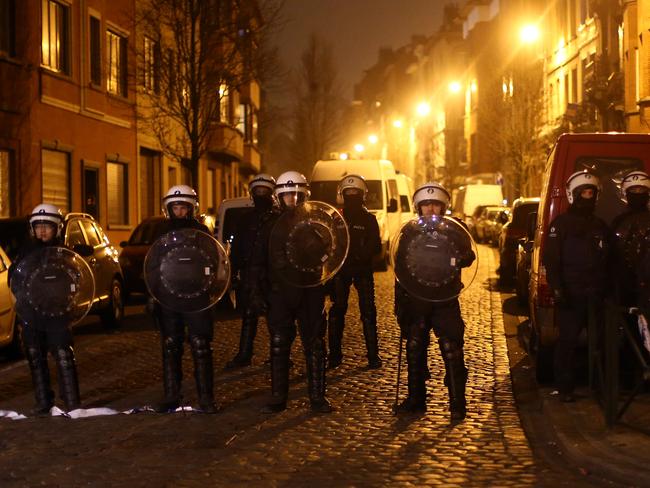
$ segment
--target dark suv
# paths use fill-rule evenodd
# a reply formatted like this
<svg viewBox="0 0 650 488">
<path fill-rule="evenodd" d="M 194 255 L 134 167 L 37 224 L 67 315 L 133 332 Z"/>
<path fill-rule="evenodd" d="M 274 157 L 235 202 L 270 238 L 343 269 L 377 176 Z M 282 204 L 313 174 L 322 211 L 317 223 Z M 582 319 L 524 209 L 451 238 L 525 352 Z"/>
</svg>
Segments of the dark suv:
<svg viewBox="0 0 650 488">
<path fill-rule="evenodd" d="M 95 280 L 95 296 L 91 312 L 99 315 L 104 327 L 109 328 L 115 328 L 119 326 L 124 314 L 123 274 L 118 259 L 118 250 L 111 245 L 103 230 L 91 215 L 83 213 L 69 213 L 65 216 L 63 232 L 64 242 L 70 249 L 78 245 L 91 246 L 93 253 L 84 257 L 92 270 Z M 11 260 L 15 259 L 20 248 L 30 238 L 29 223 L 28 217 L 0 219 L 0 244 Z"/>
</svg>

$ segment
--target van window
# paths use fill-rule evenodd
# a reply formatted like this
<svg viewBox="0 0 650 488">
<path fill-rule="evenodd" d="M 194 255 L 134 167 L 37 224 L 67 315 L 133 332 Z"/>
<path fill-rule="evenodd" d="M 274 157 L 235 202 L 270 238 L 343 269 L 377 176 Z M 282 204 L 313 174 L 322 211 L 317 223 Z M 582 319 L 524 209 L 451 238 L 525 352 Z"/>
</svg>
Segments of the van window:
<svg viewBox="0 0 650 488">
<path fill-rule="evenodd" d="M 389 203 L 391 199 L 395 199 L 396 202 L 399 202 L 399 194 L 397 186 L 397 181 L 393 179 L 387 181 L 387 190 L 388 202 L 386 203 Z"/>
<path fill-rule="evenodd" d="M 226 210 L 224 213 L 223 220 L 220 224 L 222 227 L 222 238 L 225 244 L 227 242 L 232 244 L 240 222 L 245 214 L 251 211 L 251 207 L 234 207 Z"/>
<path fill-rule="evenodd" d="M 400 201 L 401 211 L 405 213 L 409 213 L 411 212 L 409 199 L 408 196 L 404 195 L 400 195 Z"/>
<path fill-rule="evenodd" d="M 641 160 L 634 158 L 580 157 L 576 159 L 574 171 L 579 171 L 583 169 L 587 169 L 591 171 L 599 177 L 602 190 L 598 198 L 595 214 L 609 224 L 615 217 L 625 211 L 625 206 L 620 199 L 618 185 L 626 173 L 633 170 L 644 170 L 644 165 Z"/>
</svg>

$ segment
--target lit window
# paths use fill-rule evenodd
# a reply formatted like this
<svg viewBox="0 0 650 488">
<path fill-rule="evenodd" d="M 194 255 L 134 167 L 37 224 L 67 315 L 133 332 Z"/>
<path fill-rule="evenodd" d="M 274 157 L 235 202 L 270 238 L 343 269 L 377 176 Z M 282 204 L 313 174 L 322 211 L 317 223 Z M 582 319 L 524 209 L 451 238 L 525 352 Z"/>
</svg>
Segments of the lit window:
<svg viewBox="0 0 650 488">
<path fill-rule="evenodd" d="M 111 93 L 125 97 L 127 96 L 127 77 L 126 38 L 114 32 L 107 30 L 107 47 L 106 51 L 107 55 L 107 90 Z"/>
<path fill-rule="evenodd" d="M 107 176 L 108 222 L 109 225 L 127 225 L 129 222 L 128 208 L 129 210 L 128 193 L 128 167 L 126 164 L 114 162 L 107 162 Z"/>
<path fill-rule="evenodd" d="M 63 213 L 67 213 L 70 209 L 70 153 L 44 149 L 42 151 L 42 201 L 54 204 L 61 209 Z"/>
<path fill-rule="evenodd" d="M 11 55 L 15 55 L 15 0 L 0 0 L 0 52 L 1 52 Z"/>
<path fill-rule="evenodd" d="M 69 50 L 70 28 L 70 8 L 53 0 L 42 0 L 42 64 L 52 70 L 70 75 Z"/>
<path fill-rule="evenodd" d="M 144 39 L 144 65 L 143 84 L 145 89 L 150 92 L 159 93 L 158 58 L 158 43 L 154 40 L 145 36 Z"/>
<path fill-rule="evenodd" d="M 229 124 L 230 122 L 230 98 L 229 89 L 226 84 L 221 84 L 219 89 L 220 113 L 219 112 L 221 122 Z"/>
</svg>

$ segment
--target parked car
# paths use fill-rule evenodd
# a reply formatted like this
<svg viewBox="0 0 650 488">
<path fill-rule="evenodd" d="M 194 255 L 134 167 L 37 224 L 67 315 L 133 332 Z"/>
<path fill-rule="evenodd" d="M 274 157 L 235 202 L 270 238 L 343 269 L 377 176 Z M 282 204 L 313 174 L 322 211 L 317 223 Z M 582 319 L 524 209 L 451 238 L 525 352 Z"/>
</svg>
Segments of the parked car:
<svg viewBox="0 0 650 488">
<path fill-rule="evenodd" d="M 498 239 L 499 253 L 500 257 L 499 276 L 500 283 L 511 283 L 515 280 L 516 268 L 516 258 L 519 240 L 525 237 L 527 233 L 529 215 L 537 212 L 540 199 L 536 197 L 534 198 L 519 198 L 514 201 L 509 220 L 501 229 Z"/>
<path fill-rule="evenodd" d="M 526 236 L 518 240 L 517 246 L 515 272 L 515 291 L 518 302 L 524 306 L 528 303 L 529 295 L 530 270 L 531 266 L 532 255 L 534 244 L 536 213 L 532 213 L 527 216 L 529 224 Z"/>
<path fill-rule="evenodd" d="M 21 349 L 20 340 L 15 318 L 16 316 L 13 301 L 8 283 L 8 271 L 11 261 L 2 248 L 0 246 L 0 349 L 11 356 L 16 356 L 20 354 Z"/>
<path fill-rule="evenodd" d="M 162 216 L 153 216 L 145 219 L 135 228 L 127 241 L 120 242 L 121 252 L 120 251 L 119 261 L 123 271 L 126 297 L 134 293 L 147 293 L 146 286 L 144 282 L 143 272 L 144 260 L 152 244 L 163 234 L 165 229 L 164 224 L 166 218 Z M 202 214 L 197 219 L 202 223 L 207 226 L 211 234 L 214 235 L 215 223 L 213 216 Z"/>
<path fill-rule="evenodd" d="M 459 218 L 464 221 L 472 234 L 476 218 L 481 214 L 477 212 L 477 207 L 482 206 L 499 206 L 503 205 L 503 195 L 501 185 L 489 184 L 469 184 L 464 186 L 459 187 L 455 194 L 455 198 L 453 202 L 453 216 Z"/>
<path fill-rule="evenodd" d="M 490 242 L 493 227 L 500 213 L 508 207 L 492 206 L 488 206 L 483 208 L 482 212 L 475 222 L 475 229 L 474 229 L 476 241 L 480 243 L 483 242 Z"/>
<path fill-rule="evenodd" d="M 118 250 L 112 246 L 102 228 L 91 215 L 83 213 L 68 213 L 65 217 L 62 233 L 64 244 L 72 248 L 78 245 L 92 247 L 92 253 L 84 257 L 92 270 L 95 280 L 95 295 L 91 312 L 99 315 L 103 325 L 107 328 L 114 328 L 119 326 L 124 314 L 124 279 L 118 259 Z M 0 246 L 6 250 L 10 259 L 15 259 L 18 252 L 30 237 L 28 216 L 15 218 L 0 219 Z"/>
<path fill-rule="evenodd" d="M 490 223 L 486 229 L 486 239 L 489 244 L 494 247 L 498 247 L 499 243 L 500 236 L 502 232 L 504 226 L 510 221 L 512 209 L 508 207 L 504 207 L 495 217 Z"/>
<path fill-rule="evenodd" d="M 216 226 L 216 238 L 229 250 L 240 220 L 241 216 L 255 205 L 250 197 L 239 197 L 237 198 L 225 199 L 220 203 Z"/>
<path fill-rule="evenodd" d="M 537 378 L 541 381 L 549 381 L 552 376 L 552 355 L 553 347 L 558 335 L 558 328 L 554 317 L 552 292 L 546 279 L 546 271 L 542 263 L 543 251 L 550 224 L 558 215 L 566 211 L 569 205 L 567 199 L 565 186 L 567 178 L 574 172 L 584 169 L 588 169 L 598 175 L 602 188 L 597 203 L 595 214 L 608 224 L 625 209 L 619 198 L 615 180 L 620 178 L 626 173 L 635 169 L 650 171 L 650 134 L 608 133 L 581 133 L 579 134 L 565 134 L 559 137 L 548 158 L 544 175 L 536 227 L 531 266 L 529 289 L 530 294 L 529 301 L 531 321 L 531 331 L 530 344 L 535 355 Z"/>
</svg>

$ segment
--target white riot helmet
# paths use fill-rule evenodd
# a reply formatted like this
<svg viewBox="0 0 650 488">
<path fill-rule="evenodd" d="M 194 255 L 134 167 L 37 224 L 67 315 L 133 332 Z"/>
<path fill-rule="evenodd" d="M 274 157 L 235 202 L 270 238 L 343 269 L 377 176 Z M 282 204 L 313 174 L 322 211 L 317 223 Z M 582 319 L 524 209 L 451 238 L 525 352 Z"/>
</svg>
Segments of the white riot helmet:
<svg viewBox="0 0 650 488">
<path fill-rule="evenodd" d="M 442 203 L 444 207 L 442 211 L 443 215 L 449 206 L 451 198 L 449 192 L 440 184 L 436 182 L 427 182 L 416 190 L 413 196 L 413 204 L 419 214 L 420 214 L 420 204 L 427 201 L 436 201 Z"/>
<path fill-rule="evenodd" d="M 60 209 L 56 205 L 45 203 L 41 203 L 33 209 L 29 219 L 30 227 L 30 231 L 32 235 L 36 235 L 34 229 L 35 225 L 44 223 L 52 225 L 56 228 L 56 236 L 59 237 L 63 226 L 64 217 Z"/>
<path fill-rule="evenodd" d="M 174 216 L 172 209 L 172 204 L 183 203 L 189 205 L 191 209 L 189 217 L 194 217 L 198 215 L 199 207 L 198 197 L 194 189 L 187 185 L 175 185 L 170 188 L 162 200 L 162 208 L 164 215 L 168 218 L 173 218 Z"/>
<path fill-rule="evenodd" d="M 280 202 L 281 206 L 285 206 L 281 195 L 288 193 L 296 193 L 297 197 L 297 203 L 303 202 L 309 198 L 310 194 L 309 185 L 304 175 L 296 171 L 288 171 L 283 173 L 278 177 L 274 191 L 276 196 Z"/>
<path fill-rule="evenodd" d="M 600 182 L 597 176 L 585 170 L 581 170 L 570 175 L 566 183 L 566 188 L 567 198 L 570 204 L 573 204 L 576 194 L 577 194 L 584 189 L 591 187 L 596 191 L 595 198 L 597 199 L 600 192 Z"/>
<path fill-rule="evenodd" d="M 354 188 L 363 191 L 363 201 L 365 201 L 368 191 L 367 185 L 364 178 L 362 176 L 355 174 L 350 174 L 343 177 L 340 182 L 338 186 L 337 193 L 337 204 L 343 204 L 344 202 L 343 195 L 345 190 Z"/>
<path fill-rule="evenodd" d="M 646 172 L 638 170 L 634 170 L 626 174 L 621 183 L 620 188 L 620 197 L 623 202 L 627 203 L 627 193 L 629 189 L 636 187 L 643 187 L 650 191 L 650 176 Z"/>
<path fill-rule="evenodd" d="M 275 190 L 276 182 L 275 178 L 269 174 L 261 173 L 255 176 L 249 183 L 248 187 L 250 195 L 252 196 L 254 188 L 259 187 L 264 187 L 269 188 L 272 192 Z"/>
</svg>

